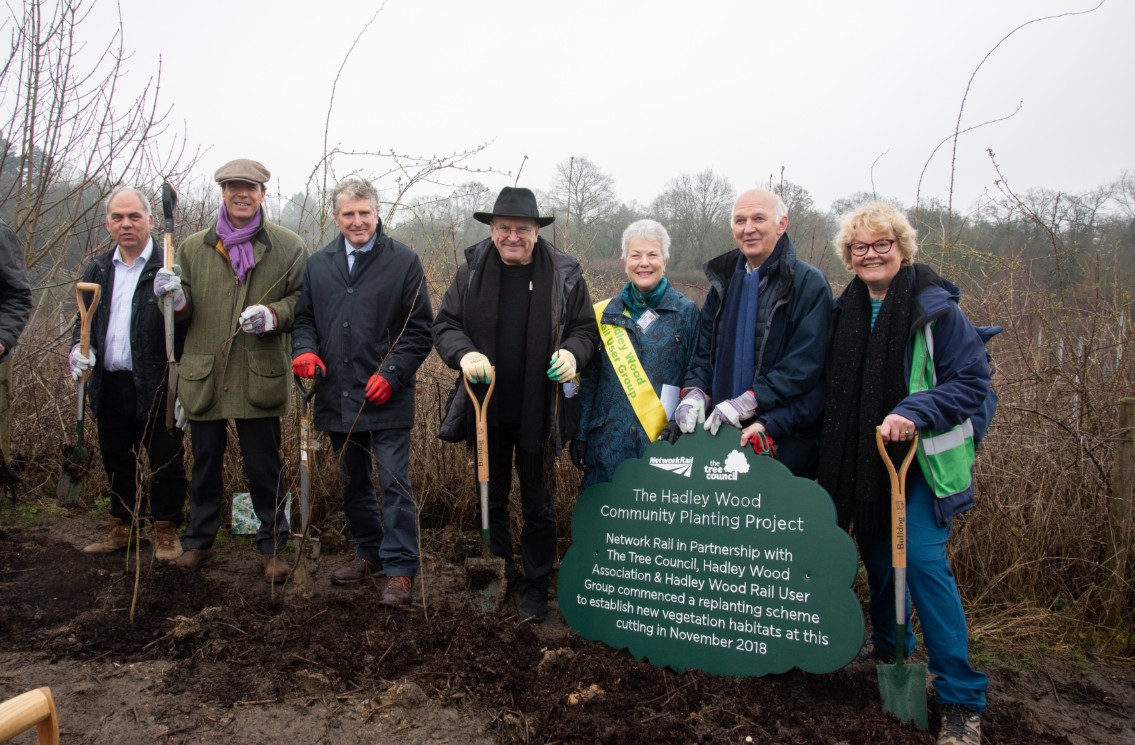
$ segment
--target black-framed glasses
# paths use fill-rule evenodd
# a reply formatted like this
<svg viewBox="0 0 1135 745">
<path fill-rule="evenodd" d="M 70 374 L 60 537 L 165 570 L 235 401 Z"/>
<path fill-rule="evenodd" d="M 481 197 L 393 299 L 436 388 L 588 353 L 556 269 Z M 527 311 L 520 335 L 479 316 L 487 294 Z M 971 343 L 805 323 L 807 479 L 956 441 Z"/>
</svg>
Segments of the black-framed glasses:
<svg viewBox="0 0 1135 745">
<path fill-rule="evenodd" d="M 854 242 L 849 244 L 848 247 L 852 255 L 857 256 L 862 256 L 866 254 L 869 248 L 874 250 L 876 254 L 882 255 L 888 253 L 897 241 L 893 239 L 882 239 L 869 244 L 861 242 Z"/>
</svg>

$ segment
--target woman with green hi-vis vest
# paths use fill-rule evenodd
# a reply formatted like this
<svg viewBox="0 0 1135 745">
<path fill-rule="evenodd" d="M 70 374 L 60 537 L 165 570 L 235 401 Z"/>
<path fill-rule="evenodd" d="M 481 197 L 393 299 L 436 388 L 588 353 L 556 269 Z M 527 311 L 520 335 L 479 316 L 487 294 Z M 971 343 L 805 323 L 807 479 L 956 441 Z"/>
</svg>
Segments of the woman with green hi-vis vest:
<svg viewBox="0 0 1135 745">
<path fill-rule="evenodd" d="M 906 482 L 906 619 L 912 603 L 919 618 L 942 721 L 940 745 L 980 744 L 980 715 L 986 706 L 987 677 L 969 664 L 966 618 L 945 549 L 954 515 L 973 507 L 972 471 L 974 447 L 970 418 L 979 412 L 990 386 L 990 373 L 983 341 L 959 307 L 959 289 L 923 264 L 914 264 L 918 235 L 902 212 L 887 203 L 871 203 L 841 218 L 835 249 L 854 277 L 836 302 L 832 320 L 820 452 L 819 482 L 833 496 L 841 526 L 852 526 L 868 578 L 872 632 L 869 656 L 880 662 L 894 662 L 896 650 L 896 602 L 891 550 L 890 480 L 876 444 L 877 426 L 893 463 L 901 463 L 918 434 L 918 456 L 911 464 Z M 916 642 L 909 623 L 899 652 L 909 656 Z"/>
</svg>

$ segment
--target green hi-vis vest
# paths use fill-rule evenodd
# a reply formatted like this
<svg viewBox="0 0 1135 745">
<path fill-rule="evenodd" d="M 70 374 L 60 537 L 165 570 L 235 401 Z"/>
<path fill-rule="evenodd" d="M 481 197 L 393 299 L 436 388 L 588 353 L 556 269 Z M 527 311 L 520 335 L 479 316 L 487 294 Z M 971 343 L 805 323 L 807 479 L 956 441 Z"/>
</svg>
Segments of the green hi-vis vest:
<svg viewBox="0 0 1135 745">
<path fill-rule="evenodd" d="M 974 431 L 971 419 L 967 417 L 962 423 L 946 430 L 937 430 L 927 427 L 920 430 L 917 456 L 920 467 L 936 497 L 945 498 L 964 491 L 972 485 L 972 470 L 975 459 Z M 916 333 L 913 345 L 909 391 L 913 394 L 933 388 L 937 382 L 934 360 L 933 322 L 925 326 Z"/>
</svg>

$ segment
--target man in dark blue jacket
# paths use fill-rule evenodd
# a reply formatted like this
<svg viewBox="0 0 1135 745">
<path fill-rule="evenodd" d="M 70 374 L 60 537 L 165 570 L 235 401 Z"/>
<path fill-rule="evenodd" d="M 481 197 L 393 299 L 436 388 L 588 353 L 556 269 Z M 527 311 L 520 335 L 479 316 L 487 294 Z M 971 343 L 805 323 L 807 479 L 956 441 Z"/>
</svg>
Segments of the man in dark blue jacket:
<svg viewBox="0 0 1135 745">
<path fill-rule="evenodd" d="M 732 212 L 732 231 L 738 248 L 715 258 L 703 265 L 711 288 L 702 309 L 698 345 L 674 419 L 681 430 L 688 433 L 700 422 L 715 436 L 723 423 L 743 430 L 742 445 L 751 439 L 772 451 L 795 475 L 810 477 L 815 473 L 818 426 L 804 425 L 802 400 L 820 384 L 825 361 L 832 300 L 830 285 L 819 270 L 797 258 L 795 247 L 787 236 L 788 212 L 781 198 L 765 189 L 752 189 L 736 197 Z"/>
<path fill-rule="evenodd" d="M 0 220 L 0 362 L 6 360 L 14 347 L 26 324 L 31 313 L 33 305 L 32 294 L 26 272 L 22 247 L 17 234 L 5 223 Z"/>
<path fill-rule="evenodd" d="M 341 456 L 344 513 L 356 545 L 356 556 L 330 575 L 334 584 L 350 584 L 385 572 L 387 581 L 381 602 L 392 605 L 409 605 L 412 595 L 412 583 L 418 569 L 417 510 L 408 475 L 410 436 L 414 420 L 416 372 L 431 350 L 432 313 L 422 265 L 411 248 L 385 235 L 378 215 L 379 195 L 371 183 L 354 177 L 339 184 L 333 194 L 334 216 L 341 235 L 308 259 L 293 329 L 293 372 L 302 378 L 313 378 L 317 367 L 324 373 L 316 395 L 314 428 L 328 432 L 335 452 Z M 382 495 L 381 511 L 371 479 L 372 457 L 376 464 Z"/>
<path fill-rule="evenodd" d="M 110 553 L 128 547 L 132 523 L 147 515 L 138 491 L 140 451 L 145 446 L 152 474 L 150 497 L 155 558 L 173 562 L 183 553 L 177 533 L 183 517 L 187 488 L 184 466 L 183 435 L 179 428 L 165 428 L 166 397 L 168 373 L 162 309 L 153 291 L 153 278 L 163 264 L 163 255 L 150 236 L 154 221 L 146 196 L 131 187 L 117 187 L 106 201 L 106 226 L 116 246 L 93 260 L 85 267 L 82 280 L 101 285 L 101 298 L 92 318 L 89 355 L 79 354 L 79 325 L 76 319 L 69 361 L 73 378 L 77 380 L 88 368 L 92 373 L 88 389 L 91 411 L 96 417 L 100 451 L 111 489 L 111 525 L 105 537 L 83 548 L 86 553 Z"/>
</svg>

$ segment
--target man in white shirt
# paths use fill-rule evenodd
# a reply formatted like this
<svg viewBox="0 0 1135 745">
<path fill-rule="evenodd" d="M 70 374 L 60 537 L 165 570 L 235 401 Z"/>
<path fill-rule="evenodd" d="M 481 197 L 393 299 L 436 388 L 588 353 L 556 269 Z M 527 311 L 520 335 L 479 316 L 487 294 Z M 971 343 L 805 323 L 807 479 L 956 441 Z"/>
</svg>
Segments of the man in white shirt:
<svg viewBox="0 0 1135 745">
<path fill-rule="evenodd" d="M 177 532 L 183 518 L 187 487 L 184 466 L 183 436 L 180 428 L 165 429 L 166 392 L 168 374 L 162 308 L 153 291 L 154 276 L 163 264 L 163 253 L 150 234 L 155 223 L 145 195 L 129 186 L 114 189 L 106 201 L 106 227 L 115 244 L 110 251 L 94 258 L 84 270 L 83 281 L 100 284 L 103 293 L 93 315 L 89 353 L 84 358 L 78 347 L 79 326 L 76 322 L 69 361 L 74 380 L 89 368 L 92 373 L 87 389 L 96 420 L 101 454 L 110 485 L 111 526 L 104 538 L 83 548 L 86 553 L 108 553 L 123 550 L 130 544 L 132 524 L 149 516 L 153 519 L 152 537 L 157 560 L 173 561 L 183 553 Z M 152 474 L 147 512 L 145 492 L 140 492 L 140 457 L 144 447 Z"/>
</svg>

